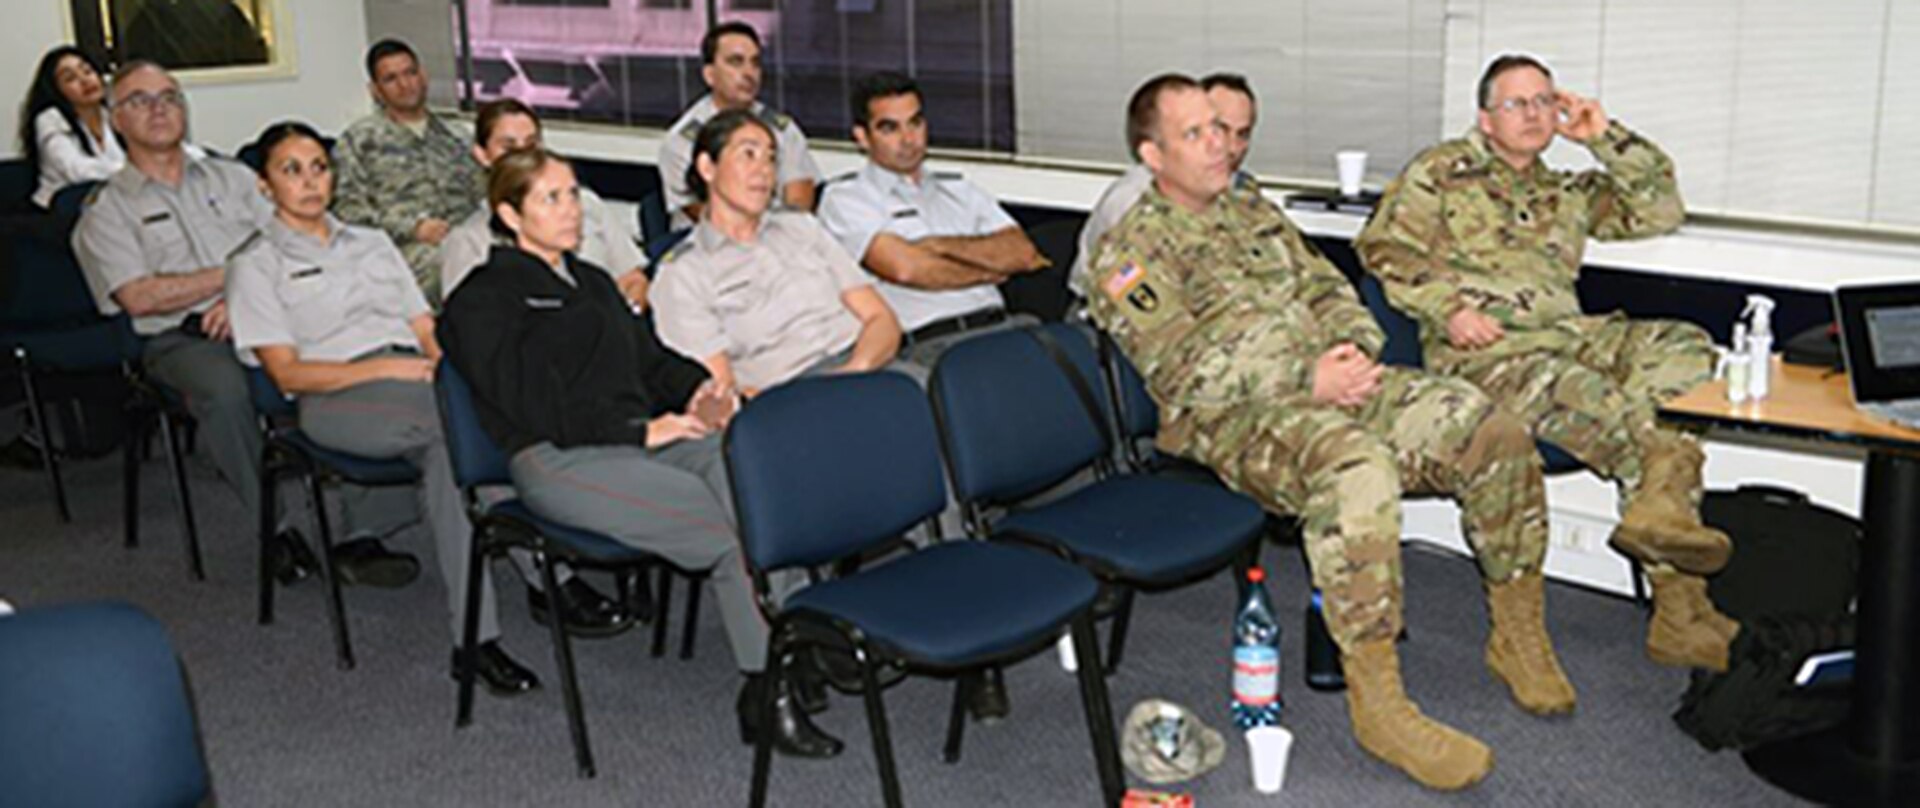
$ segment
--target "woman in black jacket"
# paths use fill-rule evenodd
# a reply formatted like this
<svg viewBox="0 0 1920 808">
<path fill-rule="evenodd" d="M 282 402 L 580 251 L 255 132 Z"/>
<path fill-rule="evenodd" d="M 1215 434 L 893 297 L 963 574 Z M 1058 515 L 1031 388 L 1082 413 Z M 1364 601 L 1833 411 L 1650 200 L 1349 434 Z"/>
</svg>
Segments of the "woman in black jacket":
<svg viewBox="0 0 1920 808">
<path fill-rule="evenodd" d="M 743 740 L 755 737 L 753 697 L 763 686 L 777 686 L 774 747 L 788 754 L 818 758 L 839 753 L 842 744 L 812 725 L 783 682 L 770 685 L 763 676 L 768 635 L 740 549 L 719 436 L 737 406 L 738 395 L 713 383 L 701 365 L 661 347 L 646 316 L 636 314 L 607 273 L 574 257 L 582 232 L 579 188 L 570 164 L 545 150 L 523 150 L 497 160 L 489 178 L 488 203 L 496 225 L 515 245 L 494 247 L 487 262 L 464 281 L 446 302 L 438 334 L 448 357 L 472 386 L 482 426 L 509 455 L 514 484 L 526 505 L 548 519 L 610 536 L 690 569 L 708 568 L 737 665 L 748 677 L 739 702 Z"/>
</svg>

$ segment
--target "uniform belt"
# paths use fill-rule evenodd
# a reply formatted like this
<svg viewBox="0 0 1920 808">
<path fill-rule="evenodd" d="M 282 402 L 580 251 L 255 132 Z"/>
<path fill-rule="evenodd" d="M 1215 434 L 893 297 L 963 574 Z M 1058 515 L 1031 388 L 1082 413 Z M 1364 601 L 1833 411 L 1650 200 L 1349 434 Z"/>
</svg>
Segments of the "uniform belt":
<svg viewBox="0 0 1920 808">
<path fill-rule="evenodd" d="M 916 329 L 905 336 L 902 344 L 910 345 L 969 330 L 998 324 L 1007 320 L 1008 314 L 1004 308 L 992 308 L 967 313 L 939 320 Z"/>
</svg>

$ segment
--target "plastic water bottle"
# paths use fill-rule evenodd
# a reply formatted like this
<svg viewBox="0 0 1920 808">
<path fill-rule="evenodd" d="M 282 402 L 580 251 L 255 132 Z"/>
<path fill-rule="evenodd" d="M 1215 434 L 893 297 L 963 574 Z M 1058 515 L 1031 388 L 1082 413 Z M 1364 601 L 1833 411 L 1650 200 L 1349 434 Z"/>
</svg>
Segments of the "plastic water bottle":
<svg viewBox="0 0 1920 808">
<path fill-rule="evenodd" d="M 1242 729 L 1279 723 L 1282 705 L 1279 689 L 1279 645 L 1281 630 L 1275 619 L 1264 583 L 1264 571 L 1257 566 L 1248 570 L 1245 599 L 1236 615 L 1233 633 L 1233 666 L 1231 706 L 1235 725 Z"/>
<path fill-rule="evenodd" d="M 1308 606 L 1305 611 L 1306 662 L 1304 674 L 1306 686 L 1317 691 L 1341 691 L 1346 687 L 1338 649 L 1325 624 L 1322 595 L 1318 589 L 1314 589 Z"/>
</svg>

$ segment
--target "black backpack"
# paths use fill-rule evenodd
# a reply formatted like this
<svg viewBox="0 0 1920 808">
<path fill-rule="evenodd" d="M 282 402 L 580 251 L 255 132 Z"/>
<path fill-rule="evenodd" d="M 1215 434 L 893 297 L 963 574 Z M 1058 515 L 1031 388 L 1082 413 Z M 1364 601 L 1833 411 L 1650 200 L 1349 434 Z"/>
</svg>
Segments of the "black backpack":
<svg viewBox="0 0 1920 808">
<path fill-rule="evenodd" d="M 1853 603 L 1862 536 L 1860 521 L 1808 501 L 1804 494 L 1766 486 L 1745 486 L 1736 491 L 1708 493 L 1702 504 L 1702 520 L 1730 534 L 1736 548 L 1727 568 L 1709 580 L 1709 595 L 1720 609 L 1743 625 L 1729 652 L 1729 670 L 1722 674 L 1696 672 L 1674 718 L 1681 728 L 1708 749 L 1742 749 L 1831 727 L 1847 717 L 1850 689 L 1840 686 L 1800 688 L 1793 681 L 1808 655 L 1854 647 Z"/>
</svg>

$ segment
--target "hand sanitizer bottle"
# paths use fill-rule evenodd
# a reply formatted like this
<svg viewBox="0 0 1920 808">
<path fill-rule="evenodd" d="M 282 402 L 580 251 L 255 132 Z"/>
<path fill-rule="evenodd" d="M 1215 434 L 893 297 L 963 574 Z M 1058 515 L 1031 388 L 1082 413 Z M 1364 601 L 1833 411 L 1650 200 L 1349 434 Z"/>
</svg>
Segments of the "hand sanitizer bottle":
<svg viewBox="0 0 1920 808">
<path fill-rule="evenodd" d="M 1776 302 L 1764 295 L 1754 294 L 1748 296 L 1744 315 L 1750 316 L 1748 335 L 1747 354 L 1749 366 L 1748 388 L 1749 396 L 1756 401 L 1766 398 L 1770 390 L 1771 348 L 1772 344 L 1771 315 Z"/>
</svg>

